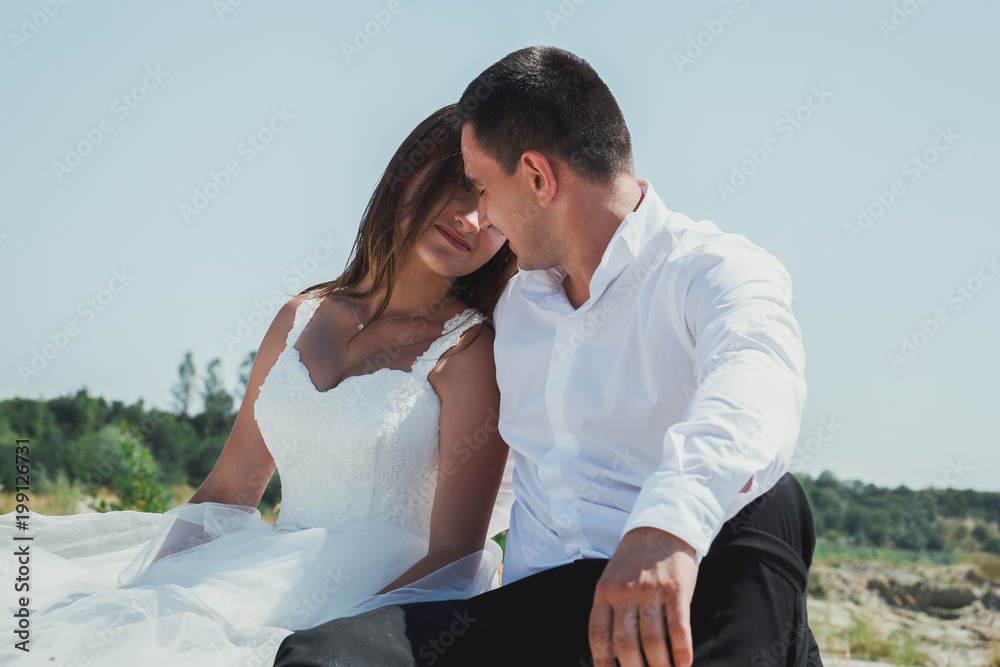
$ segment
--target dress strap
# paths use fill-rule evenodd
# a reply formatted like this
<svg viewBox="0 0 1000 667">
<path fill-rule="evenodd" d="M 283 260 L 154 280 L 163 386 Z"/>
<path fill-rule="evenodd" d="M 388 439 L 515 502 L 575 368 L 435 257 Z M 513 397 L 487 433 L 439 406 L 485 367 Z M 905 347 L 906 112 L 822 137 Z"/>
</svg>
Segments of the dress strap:
<svg viewBox="0 0 1000 667">
<path fill-rule="evenodd" d="M 315 298 L 311 297 L 302 300 L 295 310 L 293 324 L 286 337 L 286 349 L 292 347 L 303 330 L 312 317 L 322 301 L 322 298 Z"/>
<path fill-rule="evenodd" d="M 442 355 L 449 349 L 458 343 L 463 333 L 472 327 L 486 320 L 485 316 L 480 311 L 470 307 L 449 319 L 444 325 L 442 335 L 434 341 L 424 353 L 414 361 L 412 368 L 414 374 L 426 377 Z"/>
</svg>

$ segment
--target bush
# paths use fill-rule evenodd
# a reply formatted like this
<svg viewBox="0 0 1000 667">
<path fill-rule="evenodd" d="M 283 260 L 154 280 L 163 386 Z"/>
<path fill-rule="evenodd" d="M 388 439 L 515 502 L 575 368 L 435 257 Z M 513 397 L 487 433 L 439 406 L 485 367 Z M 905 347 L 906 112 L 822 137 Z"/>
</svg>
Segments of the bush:
<svg viewBox="0 0 1000 667">
<path fill-rule="evenodd" d="M 160 484 L 156 465 L 149 452 L 132 432 L 124 431 L 118 441 L 121 457 L 112 479 L 111 488 L 119 500 L 109 504 L 102 499 L 90 505 L 99 512 L 126 510 L 133 510 L 161 513 L 167 511 L 170 498 L 170 492 Z"/>
</svg>

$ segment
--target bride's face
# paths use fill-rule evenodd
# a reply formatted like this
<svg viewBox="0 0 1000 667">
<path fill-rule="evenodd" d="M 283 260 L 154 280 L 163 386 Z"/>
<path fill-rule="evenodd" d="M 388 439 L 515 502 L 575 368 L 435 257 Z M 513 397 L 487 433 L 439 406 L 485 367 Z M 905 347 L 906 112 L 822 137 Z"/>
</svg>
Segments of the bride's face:
<svg viewBox="0 0 1000 667">
<path fill-rule="evenodd" d="M 505 237 L 492 225 L 480 226 L 478 219 L 478 193 L 470 184 L 464 182 L 454 187 L 449 199 L 441 211 L 418 240 L 414 252 L 430 269 L 444 276 L 457 277 L 469 274 L 481 267 L 495 255 L 505 242 Z"/>
</svg>

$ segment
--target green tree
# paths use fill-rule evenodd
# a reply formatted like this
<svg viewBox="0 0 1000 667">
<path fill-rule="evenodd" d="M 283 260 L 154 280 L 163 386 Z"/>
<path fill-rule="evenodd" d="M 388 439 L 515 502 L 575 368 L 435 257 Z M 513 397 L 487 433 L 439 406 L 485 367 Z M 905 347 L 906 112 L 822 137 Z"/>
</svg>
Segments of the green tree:
<svg viewBox="0 0 1000 667">
<path fill-rule="evenodd" d="M 203 428 L 202 434 L 207 439 L 220 434 L 225 430 L 225 425 L 231 415 L 234 403 L 233 398 L 225 389 L 219 371 L 222 362 L 217 358 L 211 361 L 207 366 L 202 393 L 204 404 L 204 410 L 202 424 Z"/>
<path fill-rule="evenodd" d="M 32 479 L 43 477 L 48 473 L 54 474 L 63 467 L 68 451 L 69 441 L 44 400 L 13 398 L 0 403 L 0 419 L 6 422 L 6 428 L 17 438 L 29 440 L 31 455 L 31 473 Z M 0 467 L 0 480 L 8 488 L 13 488 L 15 479 L 13 465 L 5 462 L 13 461 L 14 441 L 9 440 L 1 444 L 11 453 Z"/>
<path fill-rule="evenodd" d="M 185 355 L 184 359 L 178 369 L 179 377 L 178 381 L 171 390 L 175 402 L 175 406 L 178 415 L 186 415 L 189 409 L 191 396 L 193 390 L 195 375 L 195 367 L 193 361 L 192 354 L 189 350 Z"/>
<path fill-rule="evenodd" d="M 46 407 L 67 438 L 74 439 L 99 430 L 102 426 L 108 422 L 108 407 L 106 401 L 102 398 L 89 396 L 86 388 L 82 388 L 73 395 L 69 394 L 46 401 Z"/>
<path fill-rule="evenodd" d="M 202 479 L 194 480 L 189 470 L 192 463 L 201 447 L 201 441 L 195 429 L 186 417 L 153 410 L 147 423 L 154 424 L 153 428 L 143 429 L 143 439 L 157 463 L 163 480 L 172 483 L 185 482 L 200 483 Z"/>
<path fill-rule="evenodd" d="M 990 532 L 987 525 L 985 523 L 977 521 L 974 526 L 971 533 L 972 537 L 981 542 L 985 541 L 990 536 Z"/>
<path fill-rule="evenodd" d="M 835 486 L 822 486 L 815 493 L 811 500 L 813 508 L 817 534 L 829 537 L 843 532 L 845 528 L 845 518 L 847 507 L 847 500 L 841 495 L 839 485 Z"/>
<path fill-rule="evenodd" d="M 869 519 L 862 507 L 856 504 L 851 504 L 846 513 L 844 519 L 844 528 L 850 537 L 861 538 L 865 537 L 867 524 Z"/>
<path fill-rule="evenodd" d="M 252 367 L 256 354 L 256 350 L 251 350 L 240 364 L 238 377 L 239 397 L 241 403 L 245 395 Z"/>
</svg>

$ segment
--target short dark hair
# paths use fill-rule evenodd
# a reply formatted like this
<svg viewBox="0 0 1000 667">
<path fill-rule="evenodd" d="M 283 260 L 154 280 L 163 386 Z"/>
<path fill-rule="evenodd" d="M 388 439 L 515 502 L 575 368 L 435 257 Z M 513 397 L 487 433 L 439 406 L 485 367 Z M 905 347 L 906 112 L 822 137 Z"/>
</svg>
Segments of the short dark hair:
<svg viewBox="0 0 1000 667">
<path fill-rule="evenodd" d="M 567 51 L 552 46 L 534 46 L 510 53 L 490 67 L 468 85 L 455 108 L 453 120 L 457 128 L 469 122 L 481 148 L 498 163 L 507 175 L 513 175 L 524 150 L 548 151 L 567 161 L 577 174 L 596 182 L 607 184 L 619 173 L 635 174 L 630 136 L 619 106 L 606 84 L 585 60 Z"/>
</svg>

